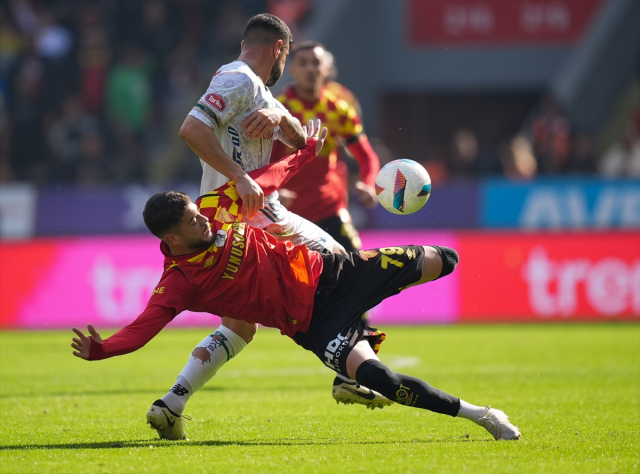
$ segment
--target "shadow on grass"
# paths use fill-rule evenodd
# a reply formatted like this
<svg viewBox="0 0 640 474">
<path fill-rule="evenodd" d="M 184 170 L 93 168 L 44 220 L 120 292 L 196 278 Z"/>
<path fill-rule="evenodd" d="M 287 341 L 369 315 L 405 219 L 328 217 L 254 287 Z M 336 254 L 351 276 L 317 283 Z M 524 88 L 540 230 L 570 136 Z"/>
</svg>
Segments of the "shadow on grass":
<svg viewBox="0 0 640 474">
<path fill-rule="evenodd" d="M 350 440 L 332 438 L 320 439 L 315 438 L 311 439 L 301 438 L 294 439 L 288 438 L 257 440 L 226 440 L 180 441 L 172 441 L 153 439 L 126 441 L 69 443 L 55 444 L 11 445 L 0 445 L 0 451 L 21 451 L 40 450 L 107 449 L 138 448 L 147 448 L 151 446 L 155 449 L 170 448 L 174 447 L 203 446 L 293 446 L 334 445 L 338 443 L 342 445 L 374 445 L 432 443 L 484 443 L 494 442 L 493 440 L 477 439 L 469 439 L 462 437 L 451 439 L 420 439 L 385 441 Z"/>
<path fill-rule="evenodd" d="M 159 397 L 166 393 L 161 389 L 137 389 L 123 390 L 96 390 L 60 392 L 48 392 L 26 393 L 8 393 L 0 394 L 0 399 L 25 398 L 37 398 L 60 397 L 100 396 L 125 395 L 142 394 Z M 226 388 L 214 386 L 215 387 L 203 387 L 202 391 L 222 391 Z"/>
</svg>

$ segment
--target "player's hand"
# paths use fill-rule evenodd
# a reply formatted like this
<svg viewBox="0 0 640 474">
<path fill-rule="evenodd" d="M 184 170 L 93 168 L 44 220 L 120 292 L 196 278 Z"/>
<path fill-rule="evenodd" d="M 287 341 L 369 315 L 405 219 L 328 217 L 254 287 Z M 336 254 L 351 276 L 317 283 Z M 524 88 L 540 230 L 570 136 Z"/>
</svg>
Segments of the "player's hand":
<svg viewBox="0 0 640 474">
<path fill-rule="evenodd" d="M 257 110 L 248 116 L 240 126 L 245 138 L 252 139 L 266 138 L 279 124 L 285 112 L 275 106 L 271 108 L 265 108 Z"/>
<path fill-rule="evenodd" d="M 317 139 L 315 150 L 316 156 L 321 150 L 328 133 L 328 129 L 325 127 L 321 129 L 321 122 L 318 118 L 314 124 L 314 120 L 309 120 L 308 125 L 302 127 L 307 139 Z"/>
<path fill-rule="evenodd" d="M 359 195 L 360 200 L 366 208 L 371 209 L 375 207 L 378 202 L 376 193 L 374 188 L 366 184 L 362 181 L 358 181 L 355 183 L 355 187 Z"/>
<path fill-rule="evenodd" d="M 260 209 L 264 208 L 264 194 L 262 188 L 247 174 L 234 181 L 237 193 L 242 200 L 243 205 L 243 209 L 242 213 L 245 218 L 252 219 Z"/>
<path fill-rule="evenodd" d="M 100 335 L 93 326 L 89 324 L 88 329 L 91 338 L 87 337 L 82 331 L 77 328 L 72 329 L 78 337 L 73 337 L 71 347 L 74 348 L 73 355 L 80 358 L 87 360 L 89 359 L 92 340 L 98 344 L 102 344 L 103 341 Z"/>
<path fill-rule="evenodd" d="M 285 207 L 289 207 L 298 196 L 299 195 L 295 192 L 285 188 L 280 188 L 282 189 L 278 189 L 280 203 Z"/>
</svg>

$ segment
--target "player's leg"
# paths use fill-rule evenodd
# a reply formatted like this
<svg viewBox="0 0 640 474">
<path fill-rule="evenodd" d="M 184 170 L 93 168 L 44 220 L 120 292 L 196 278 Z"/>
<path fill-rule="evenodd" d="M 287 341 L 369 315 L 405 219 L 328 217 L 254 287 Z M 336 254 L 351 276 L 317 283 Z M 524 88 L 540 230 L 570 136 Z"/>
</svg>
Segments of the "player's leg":
<svg viewBox="0 0 640 474">
<path fill-rule="evenodd" d="M 253 220 L 251 224 L 261 227 L 279 240 L 286 240 L 298 245 L 303 245 L 312 250 L 321 251 L 329 251 L 335 254 L 346 254 L 345 248 L 329 233 L 313 223 L 286 209 L 277 198 L 277 192 L 265 198 L 265 206 Z M 373 409 L 383 407 L 392 404 L 378 394 L 373 394 L 367 387 L 363 387 L 354 380 L 342 375 L 337 375 L 332 384 L 332 395 L 336 403 L 353 404 L 361 404 Z"/>
<path fill-rule="evenodd" d="M 439 279 L 452 273 L 459 262 L 459 258 L 458 254 L 455 250 L 448 247 L 438 246 L 423 246 L 424 251 L 422 273 L 421 278 L 417 281 L 407 286 L 407 288 L 415 286 Z"/>
<path fill-rule="evenodd" d="M 191 396 L 213 377 L 221 367 L 243 350 L 252 339 L 257 329 L 257 325 L 229 318 L 222 318 L 221 326 L 196 346 L 173 386 L 161 399 L 155 401 L 147 413 L 147 422 L 157 431 L 161 438 L 170 439 L 186 439 L 182 421 L 184 408 Z"/>
<path fill-rule="evenodd" d="M 493 435 L 495 440 L 516 440 L 520 438 L 520 432 L 517 427 L 510 423 L 507 416 L 501 411 L 488 407 L 475 406 L 433 387 L 421 379 L 393 371 L 379 360 L 368 341 L 362 339 L 354 347 L 349 354 L 346 361 L 347 372 L 350 377 L 380 393 L 399 404 L 424 409 L 454 417 L 466 418 L 483 427 Z"/>
<path fill-rule="evenodd" d="M 261 228 L 280 241 L 290 241 L 296 245 L 305 245 L 308 249 L 320 252 L 327 251 L 342 254 L 346 253 L 345 249 L 328 233 L 309 221 L 287 210 L 279 201 L 276 192 L 265 197 L 265 207 L 261 209 L 251 221 L 247 221 L 250 225 Z"/>
</svg>

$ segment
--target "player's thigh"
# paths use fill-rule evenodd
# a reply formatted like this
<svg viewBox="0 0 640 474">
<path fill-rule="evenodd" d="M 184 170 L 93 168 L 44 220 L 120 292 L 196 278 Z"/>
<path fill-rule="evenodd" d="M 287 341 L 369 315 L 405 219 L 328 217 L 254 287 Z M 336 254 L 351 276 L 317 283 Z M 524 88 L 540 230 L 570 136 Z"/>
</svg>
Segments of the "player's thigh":
<svg viewBox="0 0 640 474">
<path fill-rule="evenodd" d="M 368 341 L 363 339 L 358 342 L 348 355 L 346 362 L 347 374 L 351 379 L 356 380 L 356 376 L 357 370 L 363 362 L 373 359 L 379 360 L 373 349 Z"/>
<path fill-rule="evenodd" d="M 368 310 L 384 299 L 397 293 L 420 280 L 422 276 L 424 246 L 397 246 L 366 250 L 350 254 L 353 266 L 345 265 L 345 274 L 341 277 L 340 286 L 346 285 L 349 298 L 356 298 L 364 304 L 364 310 Z"/>
<path fill-rule="evenodd" d="M 428 246 L 423 246 L 424 252 L 422 272 L 421 278 L 416 282 L 407 286 L 409 287 L 418 285 L 437 279 L 442 273 L 443 263 L 439 253 L 434 247 Z"/>
</svg>

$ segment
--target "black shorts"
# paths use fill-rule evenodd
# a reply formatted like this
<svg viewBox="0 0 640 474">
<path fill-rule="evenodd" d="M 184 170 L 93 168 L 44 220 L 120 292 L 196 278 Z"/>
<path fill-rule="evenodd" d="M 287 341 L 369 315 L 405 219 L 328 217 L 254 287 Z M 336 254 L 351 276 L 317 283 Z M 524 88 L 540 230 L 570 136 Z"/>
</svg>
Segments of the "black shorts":
<svg viewBox="0 0 640 474">
<path fill-rule="evenodd" d="M 400 246 L 354 252 L 345 255 L 331 254 L 323 255 L 323 270 L 316 293 L 313 313 L 309 329 L 304 333 L 298 332 L 293 339 L 304 348 L 313 352 L 326 365 L 338 373 L 347 376 L 346 359 L 353 348 L 361 339 L 366 338 L 376 352 L 385 335 L 374 328 L 369 327 L 362 318 L 363 313 L 380 303 L 384 299 L 399 293 L 404 288 L 418 281 L 422 274 L 424 251 L 423 246 Z"/>
</svg>

